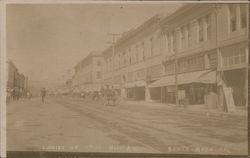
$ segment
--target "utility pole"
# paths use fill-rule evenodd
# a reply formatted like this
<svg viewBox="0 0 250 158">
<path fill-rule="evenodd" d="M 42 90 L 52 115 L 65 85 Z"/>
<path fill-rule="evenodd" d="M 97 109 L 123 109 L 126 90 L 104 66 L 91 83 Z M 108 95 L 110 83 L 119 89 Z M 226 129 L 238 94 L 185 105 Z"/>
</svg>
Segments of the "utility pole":
<svg viewBox="0 0 250 158">
<path fill-rule="evenodd" d="M 179 106 L 179 102 L 178 91 L 178 54 L 177 45 L 177 41 L 174 41 L 177 39 L 174 37 L 175 35 L 174 33 L 173 36 L 173 44 L 174 42 L 173 46 L 175 61 L 175 83 L 176 97 L 176 106 Z"/>
<path fill-rule="evenodd" d="M 110 36 L 112 36 L 112 41 L 107 42 L 111 44 L 112 44 L 112 57 L 113 65 L 112 63 L 114 69 L 114 63 L 115 49 L 116 37 L 120 35 L 121 34 L 109 33 L 107 34 Z"/>
<path fill-rule="evenodd" d="M 109 33 L 107 34 L 110 36 L 112 36 L 112 41 L 107 42 L 111 44 L 112 44 L 112 69 L 115 70 L 115 60 L 114 59 L 115 55 L 115 51 L 116 37 L 120 35 L 121 34 Z M 114 86 L 114 79 L 112 79 L 112 82 Z"/>
</svg>

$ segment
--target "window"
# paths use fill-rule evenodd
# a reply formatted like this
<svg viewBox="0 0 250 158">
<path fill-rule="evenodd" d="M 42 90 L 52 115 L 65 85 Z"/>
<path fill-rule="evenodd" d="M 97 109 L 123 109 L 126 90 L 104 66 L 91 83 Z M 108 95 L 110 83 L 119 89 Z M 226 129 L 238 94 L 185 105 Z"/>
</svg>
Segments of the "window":
<svg viewBox="0 0 250 158">
<path fill-rule="evenodd" d="M 179 67 L 178 68 L 180 73 L 185 72 L 189 71 L 188 70 L 188 63 L 189 65 L 188 60 L 181 60 L 179 63 Z"/>
<path fill-rule="evenodd" d="M 184 27 L 181 27 L 181 48 L 184 48 L 185 46 L 185 32 Z"/>
<path fill-rule="evenodd" d="M 101 66 L 102 64 L 100 60 L 97 60 L 97 66 Z"/>
<path fill-rule="evenodd" d="M 168 52 L 171 52 L 171 37 L 169 33 L 168 32 L 167 36 L 168 41 L 167 39 L 168 42 Z"/>
<path fill-rule="evenodd" d="M 172 34 L 172 43 L 173 41 L 172 51 L 175 51 L 177 47 L 176 35 L 174 31 Z"/>
<path fill-rule="evenodd" d="M 239 46 L 234 46 L 226 48 L 222 50 L 222 66 L 225 67 L 236 65 L 238 65 L 246 63 L 246 48 L 245 46 L 241 46 L 237 45 Z"/>
<path fill-rule="evenodd" d="M 247 5 L 245 4 L 240 4 L 240 10 L 241 22 L 241 26 L 242 28 L 246 28 L 247 22 Z"/>
<path fill-rule="evenodd" d="M 204 37 L 203 32 L 204 32 L 203 28 L 203 24 L 202 19 L 200 19 L 198 20 L 199 30 L 199 40 L 200 42 L 204 41 Z"/>
<path fill-rule="evenodd" d="M 145 44 L 146 43 L 142 42 L 142 60 L 145 60 Z"/>
<path fill-rule="evenodd" d="M 102 75 L 100 71 L 97 71 L 96 74 L 96 79 L 101 79 Z"/>
<path fill-rule="evenodd" d="M 193 71 L 202 70 L 204 67 L 204 56 L 195 56 L 197 57 L 193 57 L 189 58 L 189 66 L 188 64 L 189 70 L 187 71 Z"/>
<path fill-rule="evenodd" d="M 164 49 L 167 53 L 168 49 L 168 41 L 167 34 L 162 35 L 164 36 Z"/>
<path fill-rule="evenodd" d="M 210 40 L 211 38 L 211 32 L 212 34 L 211 27 L 211 16 L 209 15 L 208 14 L 205 18 L 206 24 L 207 36 L 207 40 Z"/>
<path fill-rule="evenodd" d="M 139 54 L 138 49 L 138 45 L 136 45 L 136 62 L 140 61 L 139 60 L 139 55 L 138 52 Z"/>
<path fill-rule="evenodd" d="M 242 46 L 239 48 L 240 59 L 240 63 L 246 63 L 246 47 Z"/>
<path fill-rule="evenodd" d="M 175 73 L 175 63 L 173 62 L 170 63 L 165 66 L 165 71 L 166 75 L 171 75 Z"/>
<path fill-rule="evenodd" d="M 236 5 L 232 4 L 232 6 L 231 4 L 229 9 L 230 13 L 230 29 L 231 31 L 235 31 L 236 29 Z"/>
<path fill-rule="evenodd" d="M 119 69 L 121 66 L 121 54 L 119 52 L 118 59 Z"/>
<path fill-rule="evenodd" d="M 208 54 L 209 62 L 210 68 L 215 68 L 217 65 L 217 54 L 215 53 L 210 53 L 212 54 Z"/>
<path fill-rule="evenodd" d="M 187 32 L 188 36 L 187 34 L 188 38 L 187 36 L 188 40 L 187 38 L 188 42 L 188 47 L 192 46 L 191 45 L 191 39 L 192 41 L 191 36 L 191 25 L 189 23 L 187 26 Z"/>
<path fill-rule="evenodd" d="M 131 49 L 130 47 L 128 51 L 129 59 L 129 64 L 133 63 L 132 62 L 132 56 Z"/>
<path fill-rule="evenodd" d="M 126 65 L 126 61 L 127 63 L 126 58 L 126 52 L 123 52 L 123 65 Z"/>
<path fill-rule="evenodd" d="M 151 56 L 153 56 L 154 52 L 154 39 L 153 36 L 150 40 L 150 48 Z"/>
</svg>

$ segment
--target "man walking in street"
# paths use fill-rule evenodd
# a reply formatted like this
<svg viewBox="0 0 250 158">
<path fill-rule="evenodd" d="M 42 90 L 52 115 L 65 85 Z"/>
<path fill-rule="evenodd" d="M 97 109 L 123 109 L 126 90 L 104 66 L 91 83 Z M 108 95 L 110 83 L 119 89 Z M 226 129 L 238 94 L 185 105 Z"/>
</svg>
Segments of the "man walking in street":
<svg viewBox="0 0 250 158">
<path fill-rule="evenodd" d="M 44 87 L 41 91 L 42 102 L 45 103 L 46 89 Z"/>
</svg>

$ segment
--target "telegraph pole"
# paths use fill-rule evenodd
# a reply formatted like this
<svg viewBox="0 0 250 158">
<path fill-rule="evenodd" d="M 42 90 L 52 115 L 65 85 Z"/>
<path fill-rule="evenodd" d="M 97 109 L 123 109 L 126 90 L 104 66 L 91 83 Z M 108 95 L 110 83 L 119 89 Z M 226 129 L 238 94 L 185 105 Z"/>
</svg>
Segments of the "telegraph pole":
<svg viewBox="0 0 250 158">
<path fill-rule="evenodd" d="M 178 57 L 177 44 L 176 43 L 178 42 L 175 41 L 173 45 L 174 54 L 175 60 L 175 83 L 176 97 L 176 106 L 179 106 L 179 102 L 178 91 Z M 173 40 L 176 40 L 174 37 L 173 36 Z"/>
<path fill-rule="evenodd" d="M 114 71 L 115 69 L 115 60 L 114 59 L 115 55 L 115 51 L 116 37 L 120 35 L 121 34 L 109 33 L 107 34 L 110 36 L 112 36 L 112 41 L 107 42 L 111 44 L 112 44 L 112 67 Z M 114 86 L 114 78 L 112 81 L 112 82 Z"/>
<path fill-rule="evenodd" d="M 114 61 L 115 49 L 116 37 L 120 35 L 121 34 L 109 33 L 107 34 L 110 36 L 112 36 L 112 41 L 107 42 L 112 44 L 112 57 L 113 65 L 112 63 L 114 69 Z"/>
</svg>

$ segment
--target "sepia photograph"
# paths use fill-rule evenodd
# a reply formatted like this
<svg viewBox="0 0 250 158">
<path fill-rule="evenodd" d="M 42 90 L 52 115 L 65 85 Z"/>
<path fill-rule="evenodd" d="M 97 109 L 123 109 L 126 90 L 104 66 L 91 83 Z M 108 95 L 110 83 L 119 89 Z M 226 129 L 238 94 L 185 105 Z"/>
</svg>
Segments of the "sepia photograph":
<svg viewBox="0 0 250 158">
<path fill-rule="evenodd" d="M 5 58 L 1 58 L 1 64 L 5 64 L 5 73 L 4 92 L 6 111 L 6 143 L 7 157 L 28 157 L 32 153 L 34 157 L 49 157 L 54 154 L 66 156 L 62 153 L 72 154 L 91 154 L 134 155 L 152 155 L 156 154 L 160 156 L 183 155 L 199 155 L 248 156 L 248 94 L 249 52 L 249 2 L 218 3 L 214 2 L 203 3 L 199 2 L 135 2 L 104 1 L 100 2 L 62 3 L 50 1 L 52 3 L 5 3 L 5 17 L 6 47 Z"/>
</svg>

